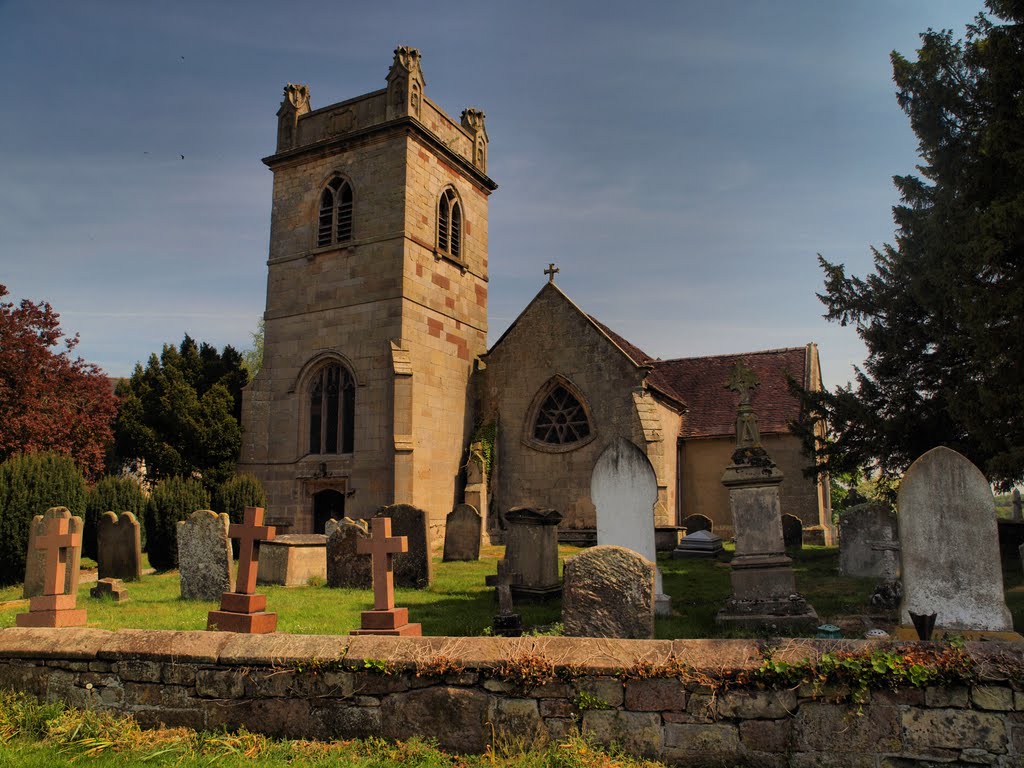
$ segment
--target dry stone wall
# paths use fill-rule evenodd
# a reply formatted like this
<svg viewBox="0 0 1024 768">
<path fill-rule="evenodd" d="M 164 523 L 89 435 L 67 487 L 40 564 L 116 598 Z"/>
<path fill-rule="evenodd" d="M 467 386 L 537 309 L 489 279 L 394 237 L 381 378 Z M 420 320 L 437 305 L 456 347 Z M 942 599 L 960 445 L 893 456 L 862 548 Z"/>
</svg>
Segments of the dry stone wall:
<svg viewBox="0 0 1024 768">
<path fill-rule="evenodd" d="M 712 687 L 707 682 L 761 667 L 765 649 L 753 641 L 640 641 L 561 638 L 409 638 L 272 635 L 128 630 L 8 628 L 0 631 L 0 685 L 77 706 L 130 713 L 145 726 L 167 725 L 209 729 L 242 727 L 276 736 L 330 739 L 377 735 L 401 740 L 416 735 L 436 738 L 443 748 L 480 753 L 494 740 L 525 737 L 540 742 L 561 737 L 578 728 L 600 743 L 618 742 L 629 752 L 683 765 L 832 766 L 897 766 L 976 763 L 1007 767 L 1024 764 L 1024 692 L 1019 671 L 1024 663 L 1024 648 L 1002 643 L 969 643 L 965 649 L 981 674 L 973 685 L 872 690 L 851 703 L 848 691 L 794 686 L 777 690 Z M 772 652 L 774 662 L 815 659 L 831 649 L 871 650 L 869 642 L 792 641 Z M 667 671 L 686 668 L 688 674 L 667 676 Z"/>
</svg>

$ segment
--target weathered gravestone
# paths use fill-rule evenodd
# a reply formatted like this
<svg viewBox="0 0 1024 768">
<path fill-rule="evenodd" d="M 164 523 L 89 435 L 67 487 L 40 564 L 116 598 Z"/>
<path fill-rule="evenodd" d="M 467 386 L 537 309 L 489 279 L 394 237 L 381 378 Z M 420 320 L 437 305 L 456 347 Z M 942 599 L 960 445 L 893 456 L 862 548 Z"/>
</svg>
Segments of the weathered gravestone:
<svg viewBox="0 0 1024 768">
<path fill-rule="evenodd" d="M 81 555 L 81 539 L 83 528 L 83 518 L 72 515 L 66 507 L 51 507 L 42 515 L 36 515 L 30 525 L 25 578 L 23 586 L 23 598 L 30 598 L 43 595 L 46 576 L 46 553 L 36 547 L 36 538 L 45 535 L 50 519 L 64 519 L 68 521 L 68 533 L 78 536 L 79 544 L 67 550 L 67 559 L 64 573 L 63 594 L 76 595 L 78 590 Z"/>
<path fill-rule="evenodd" d="M 702 530 L 713 531 L 713 521 L 706 516 L 698 514 L 688 516 L 684 521 L 682 526 L 686 528 L 687 534 L 691 534 Z"/>
<path fill-rule="evenodd" d="M 327 544 L 327 583 L 329 587 L 364 589 L 370 589 L 372 585 L 372 565 L 370 556 L 358 553 L 358 542 L 369 537 L 367 522 L 363 520 L 355 520 L 347 517 L 331 526 L 329 522 L 326 530 L 331 531 Z"/>
<path fill-rule="evenodd" d="M 595 465 L 591 478 L 591 498 L 596 508 L 598 545 L 622 546 L 633 551 L 652 563 L 656 563 L 654 505 L 657 500 L 657 480 L 654 470 L 645 454 L 630 441 L 618 438 L 603 451 Z M 671 598 L 663 593 L 660 573 L 656 570 L 656 610 L 659 615 L 671 615 Z"/>
<path fill-rule="evenodd" d="M 443 554 L 443 561 L 479 561 L 482 530 L 482 518 L 475 508 L 468 504 L 459 504 L 453 511 L 447 515 Z"/>
<path fill-rule="evenodd" d="M 124 588 L 123 580 L 118 578 L 103 578 L 98 580 L 95 586 L 90 589 L 90 596 L 97 599 L 108 599 L 114 602 L 123 603 L 130 601 L 125 586 Z"/>
<path fill-rule="evenodd" d="M 120 517 L 109 511 L 99 517 L 97 532 L 97 547 L 98 579 L 112 578 L 127 581 L 139 580 L 141 576 L 141 545 L 140 526 L 134 514 L 130 512 L 122 512 Z"/>
<path fill-rule="evenodd" d="M 846 576 L 861 578 L 876 578 L 887 582 L 899 578 L 899 545 L 896 516 L 888 505 L 869 502 L 850 507 L 841 513 L 839 523 L 840 573 Z"/>
<path fill-rule="evenodd" d="M 558 570 L 558 524 L 562 519 L 562 515 L 553 509 L 539 510 L 523 507 L 509 509 L 505 516 L 507 525 L 505 558 L 508 562 L 511 581 L 511 595 L 518 600 L 541 601 L 557 597 L 561 594 L 562 585 Z"/>
<path fill-rule="evenodd" d="M 961 630 L 985 632 L 1012 632 L 1012 620 L 1004 598 L 994 498 L 988 481 L 973 464 L 957 452 L 945 447 L 936 447 L 917 459 L 904 475 L 897 498 L 899 539 L 901 543 L 903 596 L 900 607 L 901 622 L 906 628 L 912 624 L 910 612 L 921 615 L 936 614 L 936 627 L 945 630 Z"/>
<path fill-rule="evenodd" d="M 177 522 L 177 540 L 181 598 L 196 600 L 220 600 L 222 593 L 234 590 L 234 575 L 232 571 L 232 549 L 228 533 L 230 522 L 228 514 L 218 514 L 208 510 L 197 510 L 186 520 Z"/>
<path fill-rule="evenodd" d="M 374 515 L 375 519 L 385 517 L 391 519 L 391 529 L 395 537 L 405 537 L 407 541 L 407 550 L 394 555 L 393 568 L 395 585 L 401 587 L 423 589 L 432 583 L 432 567 L 430 555 L 427 513 L 422 510 L 408 504 L 397 504 L 379 509 Z"/>
<path fill-rule="evenodd" d="M 653 637 L 654 625 L 655 565 L 632 550 L 616 546 L 600 545 L 584 551 L 566 561 L 564 571 L 562 620 L 567 636 L 644 639 Z"/>
<path fill-rule="evenodd" d="M 803 543 L 803 525 L 801 519 L 791 514 L 782 514 L 781 519 L 784 547 L 787 549 L 802 549 Z"/>
</svg>

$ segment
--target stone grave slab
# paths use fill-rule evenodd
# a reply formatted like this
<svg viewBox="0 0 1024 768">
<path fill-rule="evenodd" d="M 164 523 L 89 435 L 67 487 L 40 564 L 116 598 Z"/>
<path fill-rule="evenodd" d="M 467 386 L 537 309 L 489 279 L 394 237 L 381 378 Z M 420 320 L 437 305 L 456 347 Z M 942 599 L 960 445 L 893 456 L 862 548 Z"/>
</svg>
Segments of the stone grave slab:
<svg viewBox="0 0 1024 768">
<path fill-rule="evenodd" d="M 30 525 L 25 578 L 23 584 L 23 598 L 30 598 L 44 594 L 44 585 L 46 574 L 46 554 L 35 546 L 35 537 L 44 535 L 49 519 L 65 519 L 69 521 L 69 533 L 81 536 L 83 531 L 83 521 L 81 517 L 73 516 L 66 507 L 51 507 L 42 515 L 35 515 Z M 65 570 L 63 594 L 77 594 L 79 583 L 81 552 L 81 546 L 69 550 L 67 566 Z"/>
<path fill-rule="evenodd" d="M 122 512 L 120 516 L 108 511 L 99 517 L 97 532 L 97 558 L 99 579 L 111 578 L 127 581 L 141 580 L 141 539 L 140 526 L 134 514 L 130 512 Z"/>
<path fill-rule="evenodd" d="M 219 600 L 223 593 L 234 590 L 234 576 L 232 572 L 232 549 L 228 534 L 230 522 L 228 514 L 218 514 L 209 510 L 197 510 L 187 520 L 177 522 L 177 543 L 181 598 L 188 600 Z"/>
<path fill-rule="evenodd" d="M 443 561 L 479 561 L 483 521 L 481 516 L 475 508 L 468 504 L 458 504 L 452 512 L 447 515 L 443 554 Z"/>
<path fill-rule="evenodd" d="M 505 558 L 509 563 L 511 583 L 511 595 L 518 600 L 529 601 L 543 601 L 561 595 L 562 584 L 558 571 L 558 524 L 563 518 L 556 510 L 539 510 L 523 507 L 509 509 L 505 516 L 507 526 Z"/>
<path fill-rule="evenodd" d="M 391 528 L 394 536 L 405 537 L 407 541 L 407 549 L 399 554 L 395 554 L 393 564 L 395 585 L 399 587 L 423 589 L 432 583 L 432 568 L 429 543 L 428 518 L 426 512 L 414 506 L 405 504 L 396 504 L 379 509 L 374 515 L 375 518 L 385 517 L 391 519 Z"/>
<path fill-rule="evenodd" d="M 699 558 L 715 558 L 724 551 L 722 538 L 708 530 L 702 529 L 683 537 L 680 541 L 679 546 L 672 552 L 672 557 L 676 559 Z"/>
<path fill-rule="evenodd" d="M 372 562 L 369 556 L 358 553 L 358 541 L 369 537 L 367 522 L 363 520 L 355 520 L 347 517 L 340 521 L 336 521 L 333 527 L 329 521 L 327 530 L 331 530 L 327 543 L 327 586 L 339 588 L 372 589 Z"/>
<path fill-rule="evenodd" d="M 567 636 L 640 639 L 651 639 L 654 634 L 655 565 L 632 550 L 616 546 L 598 545 L 567 560 L 564 569 L 562 620 Z"/>
<path fill-rule="evenodd" d="M 900 606 L 901 625 L 912 626 L 910 611 L 920 615 L 937 614 L 935 627 L 948 631 L 1011 632 L 1014 626 L 1004 598 L 994 498 L 986 477 L 965 457 L 947 447 L 936 447 L 918 458 L 907 471 L 900 486 L 897 502 L 897 518 L 902 558 L 903 599 Z"/>
<path fill-rule="evenodd" d="M 784 547 L 787 549 L 802 549 L 803 545 L 803 524 L 799 517 L 789 514 L 782 514 L 781 519 Z"/>
<path fill-rule="evenodd" d="M 596 508 L 598 545 L 622 546 L 635 552 L 650 562 L 656 563 L 654 505 L 657 501 L 657 480 L 654 470 L 645 454 L 630 441 L 618 437 L 600 455 L 591 475 L 591 498 Z M 671 615 L 671 598 L 663 593 L 660 572 L 656 572 L 657 608 L 658 615 Z"/>
<path fill-rule="evenodd" d="M 261 543 L 257 583 L 290 586 L 304 586 L 313 581 L 325 582 L 327 577 L 327 536 L 322 534 L 286 534 Z"/>
<path fill-rule="evenodd" d="M 896 515 L 889 505 L 870 502 L 849 507 L 840 516 L 839 522 L 840 574 L 860 578 L 874 578 L 885 581 L 891 581 L 899 578 L 899 542 Z"/>
</svg>

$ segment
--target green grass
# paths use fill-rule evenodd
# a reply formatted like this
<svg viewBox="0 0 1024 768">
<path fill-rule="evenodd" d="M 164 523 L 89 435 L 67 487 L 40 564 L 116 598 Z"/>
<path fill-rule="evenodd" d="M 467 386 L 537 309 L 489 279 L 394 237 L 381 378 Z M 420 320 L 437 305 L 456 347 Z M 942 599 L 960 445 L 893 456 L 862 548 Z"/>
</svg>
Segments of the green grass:
<svg viewBox="0 0 1024 768">
<path fill-rule="evenodd" d="M 484 634 L 497 610 L 493 589 L 485 586 L 484 578 L 496 571 L 497 560 L 503 553 L 502 547 L 484 547 L 479 561 L 444 563 L 434 558 L 434 584 L 427 590 L 396 589 L 396 605 L 409 607 L 411 620 L 422 624 L 424 635 L 468 636 Z M 659 559 L 665 590 L 673 598 L 674 615 L 656 622 L 656 638 L 698 638 L 748 636 L 752 633 L 717 628 L 713 619 L 731 593 L 728 562 L 733 553 L 730 544 L 721 560 L 674 560 L 663 554 Z M 89 597 L 90 584 L 79 587 L 79 606 L 87 609 L 89 626 L 111 629 L 130 628 L 194 630 L 206 629 L 207 612 L 219 608 L 215 602 L 181 601 L 177 571 L 145 576 L 141 582 L 127 584 L 130 602 L 119 604 Z M 847 637 L 860 637 L 870 623 L 890 629 L 896 618 L 894 613 L 881 613 L 867 603 L 876 581 L 838 576 L 838 550 L 833 547 L 805 546 L 802 551 L 792 553 L 798 589 L 817 610 L 822 623 L 839 623 Z M 361 611 L 373 608 L 370 590 L 333 589 L 325 586 L 292 587 L 260 586 L 259 591 L 268 595 L 268 609 L 278 614 L 278 631 L 299 634 L 346 634 L 359 626 Z M 1018 562 L 1005 564 L 1004 575 L 1008 601 L 1017 631 L 1024 630 L 1024 591 L 1012 591 L 1024 583 L 1024 571 Z M 560 621 L 560 601 L 541 605 L 517 604 L 516 608 L 526 625 L 549 625 Z M 0 610 L 0 627 L 13 626 L 16 614 L 27 610 L 27 602 L 20 600 L 21 586 L 0 589 L 0 601 L 17 601 Z M 559 551 L 564 560 L 580 550 L 563 545 Z M 870 616 L 866 625 L 859 617 Z"/>
<path fill-rule="evenodd" d="M 277 740 L 253 733 L 199 733 L 185 729 L 161 729 L 144 731 L 128 716 L 73 709 L 58 703 L 40 704 L 24 696 L 0 690 L 0 765 L 22 768 L 49 768 L 53 766 L 86 765 L 90 768 L 124 768 L 141 764 L 154 766 L 215 765 L 219 768 L 237 768 L 253 766 L 327 766 L 359 768 L 389 768 L 396 765 L 439 768 L 663 768 L 663 764 L 635 759 L 597 748 L 577 736 L 557 744 L 538 744 L 520 748 L 496 749 L 483 755 L 447 755 L 425 741 L 389 742 L 377 738 L 331 742 Z"/>
</svg>

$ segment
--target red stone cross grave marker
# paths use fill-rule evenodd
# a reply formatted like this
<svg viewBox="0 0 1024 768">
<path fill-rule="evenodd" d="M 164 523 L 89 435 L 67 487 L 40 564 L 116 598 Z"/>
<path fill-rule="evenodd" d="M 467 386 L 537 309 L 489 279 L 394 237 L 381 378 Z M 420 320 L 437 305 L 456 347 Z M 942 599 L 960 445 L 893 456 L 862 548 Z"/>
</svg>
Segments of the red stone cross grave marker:
<svg viewBox="0 0 1024 768">
<path fill-rule="evenodd" d="M 213 630 L 258 634 L 275 632 L 278 614 L 265 612 L 267 595 L 255 594 L 258 570 L 259 542 L 272 540 L 275 536 L 275 527 L 263 525 L 264 508 L 245 507 L 243 522 L 229 524 L 229 537 L 239 539 L 239 561 L 235 592 L 223 592 L 219 611 L 211 611 L 208 616 L 208 629 Z"/>
<path fill-rule="evenodd" d="M 361 629 L 351 631 L 353 635 L 400 635 L 421 636 L 421 624 L 408 624 L 408 608 L 394 608 L 394 595 L 393 555 L 408 551 L 407 536 L 391 536 L 391 518 L 372 518 L 371 523 L 371 537 L 357 540 L 356 550 L 358 554 L 369 554 L 372 559 L 374 609 L 361 613 Z"/>
<path fill-rule="evenodd" d="M 84 625 L 86 621 L 86 610 L 76 608 L 76 594 L 63 594 L 69 549 L 81 546 L 81 535 L 69 532 L 69 520 L 65 518 L 49 518 L 46 523 L 45 534 L 36 537 L 36 548 L 45 552 L 45 569 L 44 594 L 30 598 L 30 612 L 16 615 L 16 625 L 23 627 L 55 627 Z"/>
</svg>

